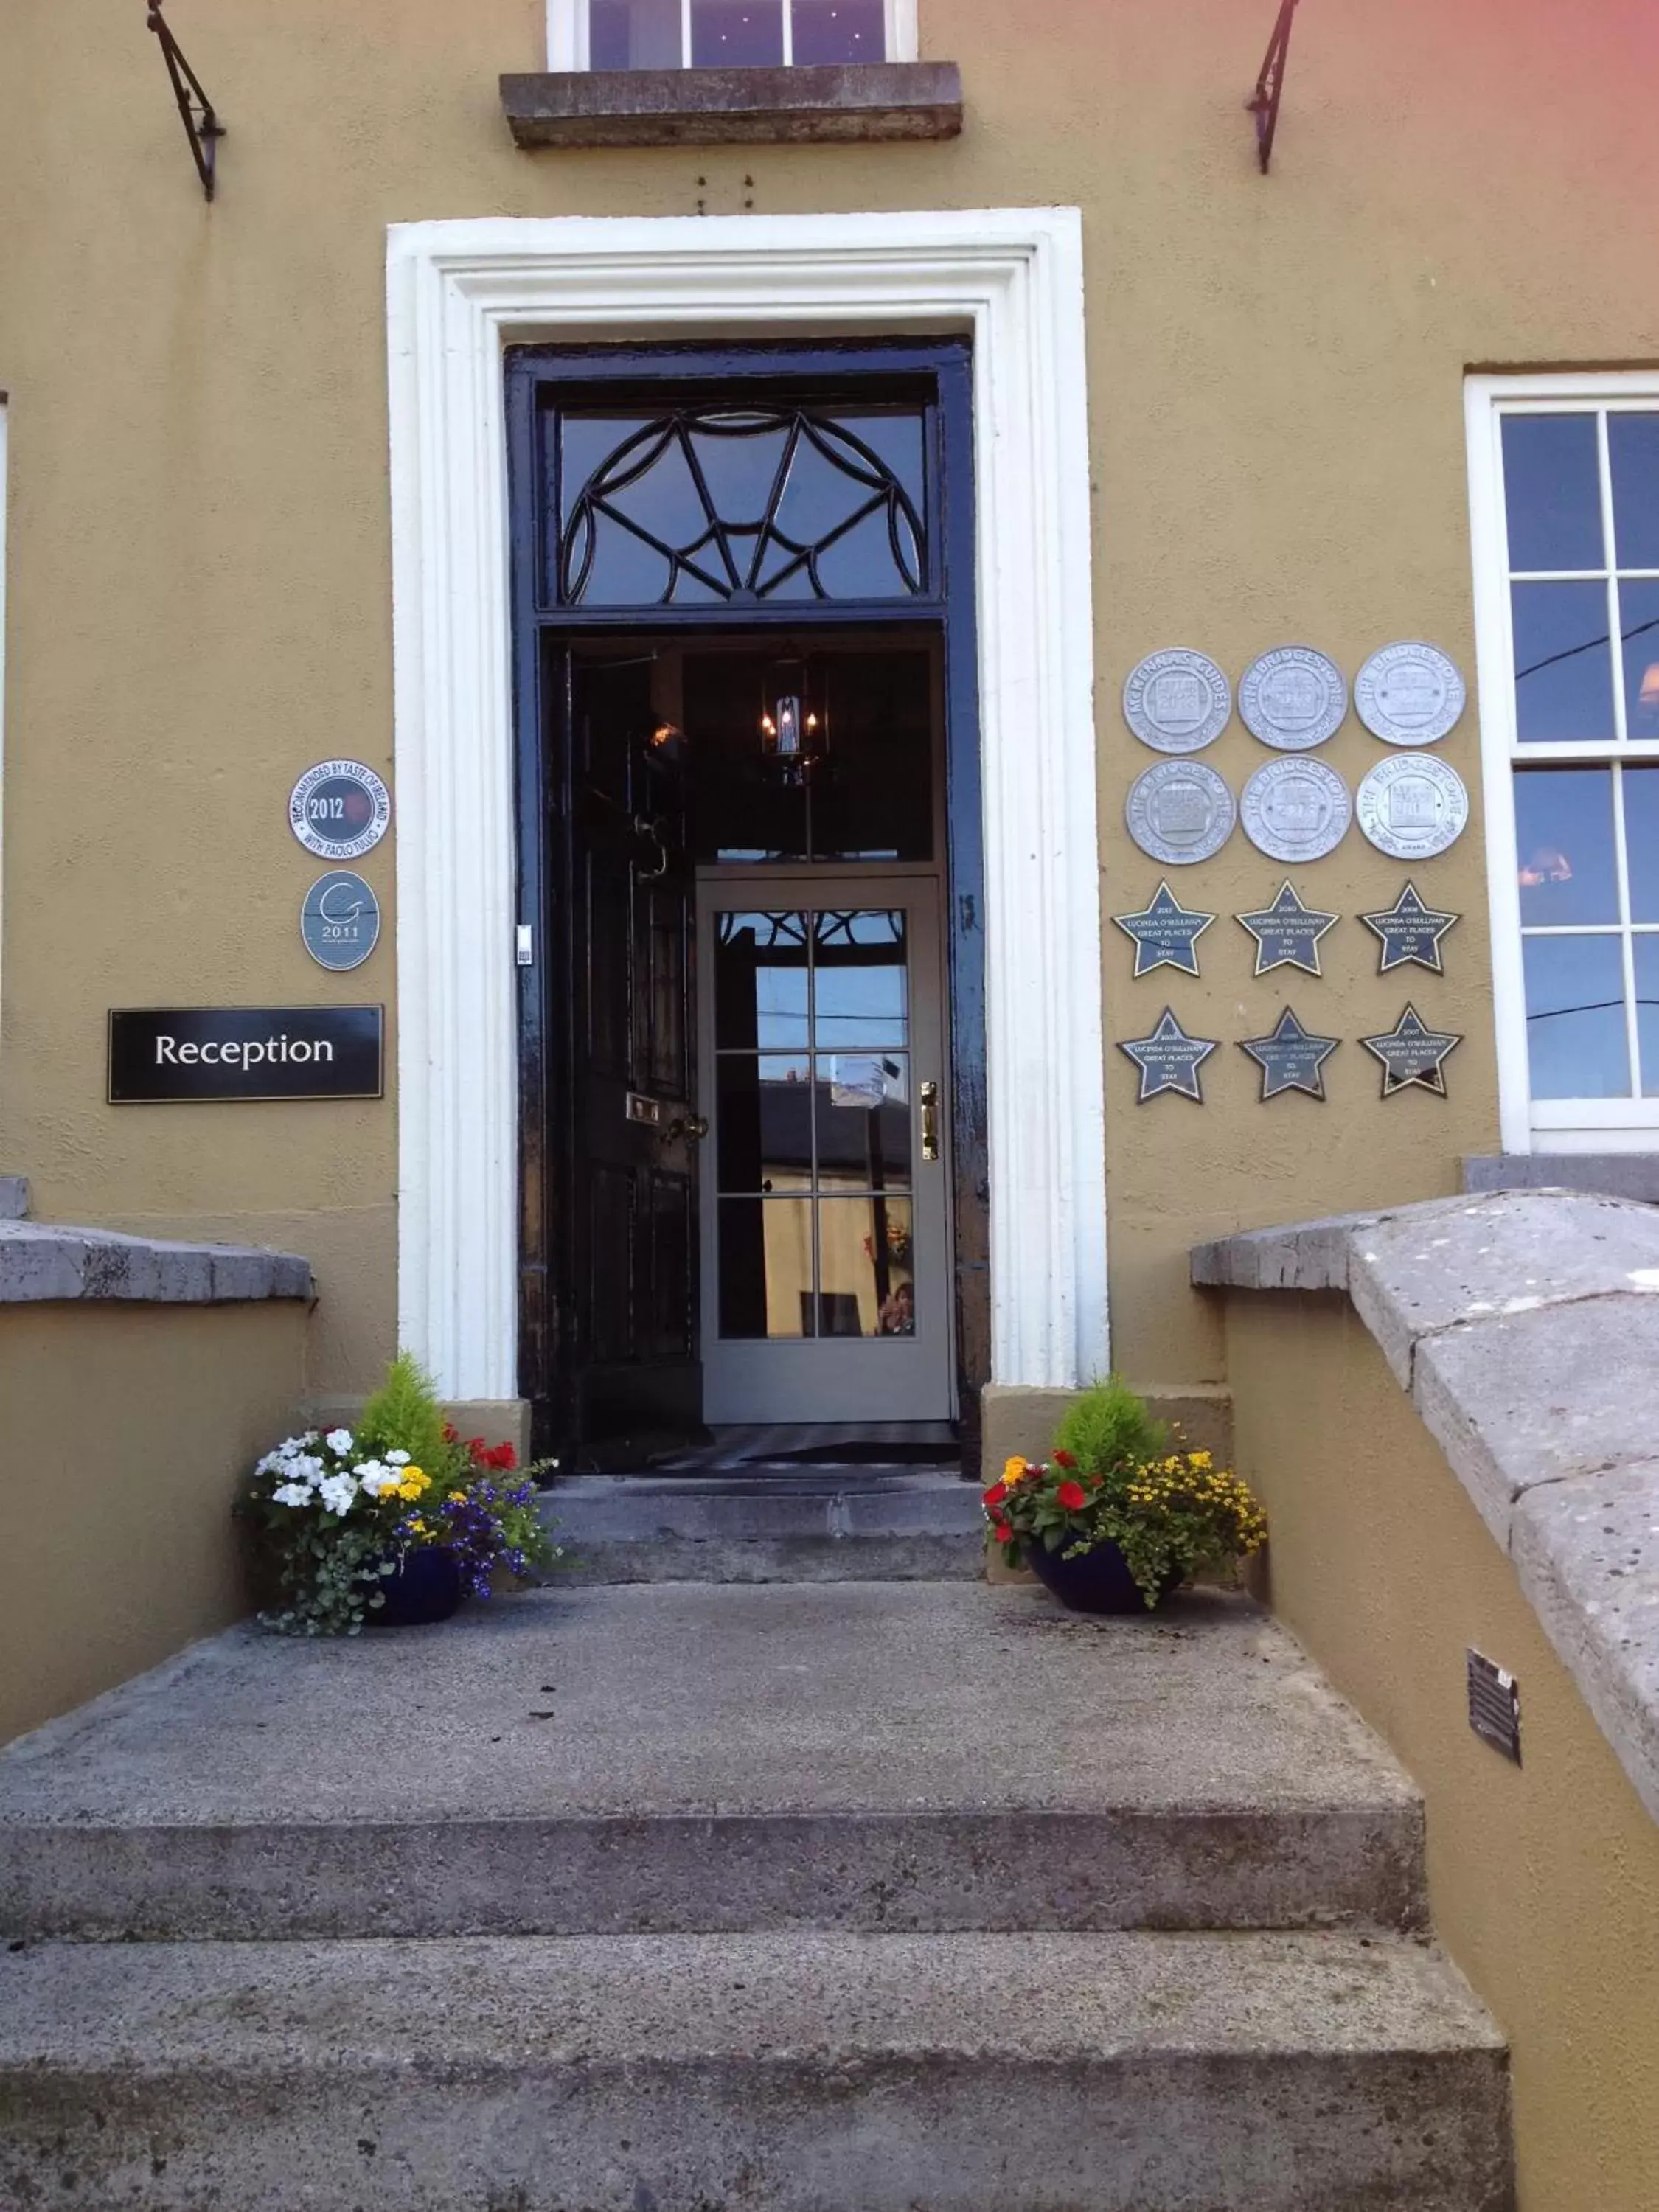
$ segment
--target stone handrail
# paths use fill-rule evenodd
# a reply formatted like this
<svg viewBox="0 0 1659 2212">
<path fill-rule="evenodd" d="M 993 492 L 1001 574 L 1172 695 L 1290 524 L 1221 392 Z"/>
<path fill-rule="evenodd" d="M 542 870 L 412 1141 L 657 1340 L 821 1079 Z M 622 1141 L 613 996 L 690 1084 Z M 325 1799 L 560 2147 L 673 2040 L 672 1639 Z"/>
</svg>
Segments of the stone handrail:
<svg viewBox="0 0 1659 2212">
<path fill-rule="evenodd" d="M 165 1240 L 107 1231 L 31 1222 L 0 1211 L 0 1304 L 106 1300 L 193 1305 L 281 1299 L 314 1301 L 315 1292 L 310 1264 L 301 1257 L 255 1248 Z"/>
<path fill-rule="evenodd" d="M 1659 1209 L 1561 1189 L 1447 1200 L 1236 1234 L 1194 1249 L 1192 1281 L 1219 1289 L 1346 1292 L 1516 1571 L 1521 1586 L 1650 1814 L 1659 1820 Z"/>
</svg>

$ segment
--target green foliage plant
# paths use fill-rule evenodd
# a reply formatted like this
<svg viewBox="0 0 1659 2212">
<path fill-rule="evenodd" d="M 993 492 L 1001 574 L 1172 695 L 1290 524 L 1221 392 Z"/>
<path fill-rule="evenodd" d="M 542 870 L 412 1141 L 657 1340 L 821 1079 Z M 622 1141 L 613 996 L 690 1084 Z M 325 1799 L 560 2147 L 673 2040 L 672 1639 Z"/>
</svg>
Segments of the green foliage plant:
<svg viewBox="0 0 1659 2212">
<path fill-rule="evenodd" d="M 1116 1376 L 1096 1381 L 1069 1406 L 1054 1435 L 1055 1449 L 1068 1454 L 1083 1472 L 1097 1476 L 1152 1459 L 1169 1443 L 1169 1428 L 1152 1416 L 1145 1401 Z"/>
</svg>

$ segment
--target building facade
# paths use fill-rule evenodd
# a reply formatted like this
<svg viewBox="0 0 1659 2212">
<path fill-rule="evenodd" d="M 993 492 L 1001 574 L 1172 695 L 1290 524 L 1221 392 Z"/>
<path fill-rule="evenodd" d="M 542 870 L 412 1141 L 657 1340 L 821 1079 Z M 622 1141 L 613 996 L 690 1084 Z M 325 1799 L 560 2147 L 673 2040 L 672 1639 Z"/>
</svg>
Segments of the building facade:
<svg viewBox="0 0 1659 2212">
<path fill-rule="evenodd" d="M 1236 1228 L 1454 1193 L 1470 1158 L 1651 1154 L 1659 1138 L 1659 325 L 1639 222 L 1659 162 L 1647 116 L 1659 30 L 1638 5 L 1307 0 L 1291 20 L 1270 167 L 1247 105 L 1275 27 L 1273 0 L 993 6 L 988 0 L 519 0 L 167 11 L 222 125 L 209 203 L 144 18 L 62 0 L 12 11 L 0 98 L 0 201 L 11 213 L 0 313 L 7 486 L 0 1146 L 44 1218 L 283 1248 L 313 1262 L 307 1387 L 319 1403 L 361 1395 L 401 1340 L 460 1402 L 533 1410 L 539 1440 L 594 1446 L 713 1421 L 975 1419 L 981 1391 L 1063 1391 L 1110 1364 L 1159 1397 L 1200 1401 L 1227 1386 L 1219 1316 L 1188 1287 L 1188 1249 Z"/>
</svg>

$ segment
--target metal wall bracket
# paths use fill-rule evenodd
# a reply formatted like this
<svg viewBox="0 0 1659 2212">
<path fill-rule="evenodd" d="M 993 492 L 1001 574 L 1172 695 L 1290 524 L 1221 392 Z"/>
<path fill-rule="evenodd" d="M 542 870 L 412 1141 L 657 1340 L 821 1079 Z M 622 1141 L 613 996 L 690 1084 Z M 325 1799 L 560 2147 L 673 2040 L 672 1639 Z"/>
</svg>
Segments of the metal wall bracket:
<svg viewBox="0 0 1659 2212">
<path fill-rule="evenodd" d="M 1255 115 L 1260 170 L 1264 174 L 1268 173 L 1278 119 L 1291 27 L 1297 0 L 1283 0 L 1253 96 L 1246 104 L 1247 111 Z"/>
<path fill-rule="evenodd" d="M 225 134 L 209 98 L 161 14 L 162 0 L 148 0 L 148 27 L 160 40 L 173 89 L 206 199 L 211 203 L 215 196 L 216 141 Z"/>
</svg>

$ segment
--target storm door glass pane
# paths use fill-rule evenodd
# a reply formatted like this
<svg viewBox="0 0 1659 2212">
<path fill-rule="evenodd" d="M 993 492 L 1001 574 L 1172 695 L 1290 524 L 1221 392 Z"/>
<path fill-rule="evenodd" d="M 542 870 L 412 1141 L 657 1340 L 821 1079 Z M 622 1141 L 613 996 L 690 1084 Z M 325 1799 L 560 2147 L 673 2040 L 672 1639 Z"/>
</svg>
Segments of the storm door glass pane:
<svg viewBox="0 0 1659 2212">
<path fill-rule="evenodd" d="M 1584 936 L 1528 936 L 1523 941 L 1528 1035 L 1532 1097 L 1535 1099 L 1620 1097 L 1632 1092 L 1620 937 L 1601 934 Z"/>
<path fill-rule="evenodd" d="M 815 916 L 815 976 L 813 1042 L 818 1051 L 865 1061 L 877 1047 L 904 1051 L 909 1041 L 904 914 L 901 911 L 824 911 Z"/>
<path fill-rule="evenodd" d="M 908 1336 L 915 1334 L 914 1220 L 909 1200 L 866 1197 L 825 1199 L 819 1206 L 820 1273 L 820 1334 L 826 1335 Z"/>
<path fill-rule="evenodd" d="M 1521 742 L 1610 742 L 1615 738 L 1607 592 L 1603 582 L 1515 583 L 1512 596 L 1518 737 Z"/>
<path fill-rule="evenodd" d="M 808 1045 L 807 917 L 795 912 L 722 914 L 717 919 L 714 981 L 717 1048 L 791 1051 Z"/>
<path fill-rule="evenodd" d="M 1659 938 L 1638 934 L 1633 940 L 1635 978 L 1643 1096 L 1659 1097 Z"/>
<path fill-rule="evenodd" d="M 717 1062 L 718 1183 L 722 1194 L 767 1194 L 810 1188 L 811 1180 L 811 1087 L 805 1055 L 722 1054 Z"/>
<path fill-rule="evenodd" d="M 820 1186 L 861 1190 L 908 1188 L 911 1172 L 911 1124 L 908 1055 L 874 1052 L 867 1055 L 844 1054 L 819 1056 L 819 1078 L 815 1088 L 817 1171 Z"/>
<path fill-rule="evenodd" d="M 1604 566 L 1596 421 L 1593 414 L 1504 416 L 1503 422 L 1504 470 L 1510 568 L 1513 572 L 1599 569 Z"/>
<path fill-rule="evenodd" d="M 1621 770 L 1631 917 L 1634 922 L 1659 923 L 1659 767 L 1632 766 Z"/>
<path fill-rule="evenodd" d="M 1632 739 L 1659 740 L 1659 580 L 1626 580 L 1620 585 L 1621 637 L 1626 699 L 1627 736 Z"/>
<path fill-rule="evenodd" d="M 1617 562 L 1620 569 L 1659 568 L 1659 413 L 1614 412 L 1607 419 Z"/>
<path fill-rule="evenodd" d="M 683 61 L 679 0 L 589 0 L 589 67 L 594 70 L 635 70 L 678 68 Z"/>
<path fill-rule="evenodd" d="M 1517 862 L 1522 926 L 1617 924 L 1620 920 L 1613 803 L 1612 768 L 1519 770 L 1515 778 Z"/>
<path fill-rule="evenodd" d="M 796 65 L 835 64 L 882 61 L 884 58 L 884 0 L 793 0 L 793 54 Z"/>
<path fill-rule="evenodd" d="M 781 0 L 691 0 L 691 59 L 693 66 L 781 66 L 783 60 Z"/>
<path fill-rule="evenodd" d="M 720 1334 L 726 1339 L 796 1339 L 814 1334 L 813 1260 L 813 1205 L 807 1197 L 720 1199 L 718 1213 Z"/>
</svg>

